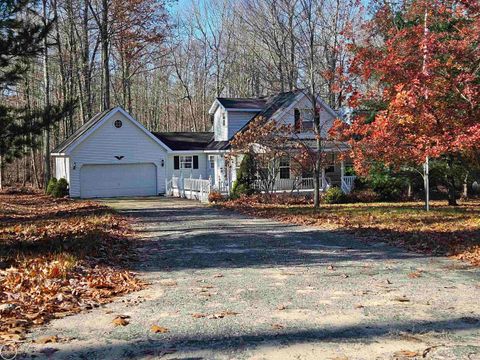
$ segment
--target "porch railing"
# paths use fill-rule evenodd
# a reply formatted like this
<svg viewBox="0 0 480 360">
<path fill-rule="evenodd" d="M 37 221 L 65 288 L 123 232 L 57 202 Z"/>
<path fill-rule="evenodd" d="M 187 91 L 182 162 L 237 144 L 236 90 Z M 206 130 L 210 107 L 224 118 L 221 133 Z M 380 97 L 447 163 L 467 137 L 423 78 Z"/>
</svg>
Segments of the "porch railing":
<svg viewBox="0 0 480 360">
<path fill-rule="evenodd" d="M 356 178 L 356 176 L 343 176 L 341 180 L 341 188 L 344 193 L 347 194 L 351 193 L 354 187 L 354 183 Z"/>
<path fill-rule="evenodd" d="M 291 191 L 314 190 L 314 178 L 295 178 L 293 179 L 277 179 L 273 185 L 273 191 Z M 320 178 L 320 186 L 322 191 L 327 190 L 331 185 L 331 180 L 327 177 L 323 177 L 325 178 Z M 254 188 L 260 191 L 264 191 L 264 185 L 261 180 L 255 180 L 254 184 Z"/>
<path fill-rule="evenodd" d="M 166 192 L 167 196 L 181 197 L 189 199 L 195 199 L 204 202 L 208 201 L 208 195 L 210 194 L 211 188 L 210 180 L 188 178 L 178 177 L 173 177 L 166 182 Z"/>
</svg>

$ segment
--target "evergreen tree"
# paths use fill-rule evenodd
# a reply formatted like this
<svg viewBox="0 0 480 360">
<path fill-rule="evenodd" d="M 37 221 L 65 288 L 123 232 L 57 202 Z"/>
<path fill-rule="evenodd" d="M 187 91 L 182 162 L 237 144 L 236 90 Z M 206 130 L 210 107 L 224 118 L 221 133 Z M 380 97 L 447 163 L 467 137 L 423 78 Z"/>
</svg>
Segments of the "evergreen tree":
<svg viewBox="0 0 480 360">
<path fill-rule="evenodd" d="M 0 90 L 2 94 L 2 100 L 0 104 L 0 189 L 1 187 L 1 172 L 4 162 L 21 155 L 24 146 L 33 146 L 33 136 L 40 134 L 43 129 L 58 121 L 72 108 L 72 104 L 65 104 L 61 106 L 49 105 L 42 109 L 31 110 L 15 107 L 10 104 L 10 99 L 17 94 L 17 85 L 24 77 L 30 63 L 44 51 L 44 41 L 52 25 L 51 23 L 43 24 L 38 21 L 34 21 L 35 17 L 32 0 L 3 0 L 0 4 Z"/>
</svg>

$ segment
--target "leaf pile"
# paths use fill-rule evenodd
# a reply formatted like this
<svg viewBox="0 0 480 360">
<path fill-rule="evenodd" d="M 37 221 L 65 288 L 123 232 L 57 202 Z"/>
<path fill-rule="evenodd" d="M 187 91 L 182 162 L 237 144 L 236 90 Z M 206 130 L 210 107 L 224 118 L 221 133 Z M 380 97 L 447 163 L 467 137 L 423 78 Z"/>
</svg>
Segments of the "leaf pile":
<svg viewBox="0 0 480 360">
<path fill-rule="evenodd" d="M 53 318 L 63 317 L 111 301 L 112 297 L 140 289 L 143 285 L 126 267 L 135 257 L 132 237 L 127 220 L 116 214 L 106 207 L 90 201 L 76 201 L 69 199 L 56 199 L 40 194 L 16 194 L 0 193 L 0 342 L 21 340 L 29 327 L 42 324 Z"/>
<path fill-rule="evenodd" d="M 449 256 L 466 261 L 476 266 L 480 266 L 480 200 L 473 200 L 463 202 L 457 207 L 448 206 L 439 201 L 432 202 L 431 211 L 426 213 L 423 208 L 423 204 L 419 202 L 377 203 L 363 203 L 332 205 L 322 205 L 319 209 L 315 209 L 309 204 L 276 203 L 260 196 L 252 196 L 224 202 L 220 206 L 255 216 L 275 219 L 280 221 L 302 225 L 317 226 L 325 229 L 347 231 L 367 241 L 382 241 L 414 251 L 431 255 Z"/>
</svg>

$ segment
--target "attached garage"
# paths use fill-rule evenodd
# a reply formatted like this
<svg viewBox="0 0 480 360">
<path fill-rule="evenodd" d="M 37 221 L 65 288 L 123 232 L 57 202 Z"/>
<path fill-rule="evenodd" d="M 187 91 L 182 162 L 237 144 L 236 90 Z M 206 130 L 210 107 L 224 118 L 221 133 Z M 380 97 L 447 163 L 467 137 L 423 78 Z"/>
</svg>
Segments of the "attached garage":
<svg viewBox="0 0 480 360">
<path fill-rule="evenodd" d="M 157 172 L 156 165 L 152 163 L 144 164 L 111 164 L 83 165 L 80 170 L 80 196 L 83 198 L 106 197 L 135 196 L 151 196 L 157 194 Z"/>
<path fill-rule="evenodd" d="M 167 161 L 171 149 L 122 109 L 118 107 L 99 114 L 86 123 L 52 152 L 56 167 L 55 173 L 57 178 L 63 177 L 68 181 L 70 196 L 85 198 L 135 196 L 152 196 L 165 193 Z"/>
</svg>

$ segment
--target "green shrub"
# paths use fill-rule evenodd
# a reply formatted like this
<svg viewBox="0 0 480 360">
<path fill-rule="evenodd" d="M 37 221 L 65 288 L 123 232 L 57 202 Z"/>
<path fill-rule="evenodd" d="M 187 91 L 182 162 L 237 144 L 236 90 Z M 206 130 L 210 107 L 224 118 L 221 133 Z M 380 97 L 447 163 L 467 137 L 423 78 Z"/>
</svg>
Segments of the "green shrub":
<svg viewBox="0 0 480 360">
<path fill-rule="evenodd" d="M 325 193 L 323 197 L 323 202 L 327 204 L 338 204 L 343 203 L 347 201 L 347 197 L 339 187 L 333 186 L 335 187 L 330 187 Z"/>
<path fill-rule="evenodd" d="M 57 185 L 57 179 L 54 177 L 49 180 L 46 191 L 46 194 L 51 195 L 53 191 Z"/>
<path fill-rule="evenodd" d="M 52 190 L 51 195 L 54 197 L 58 198 L 67 196 L 69 193 L 68 186 L 68 182 L 63 178 L 62 178 L 58 180 L 56 184 Z"/>
<path fill-rule="evenodd" d="M 232 188 L 231 197 L 234 199 L 238 198 L 242 195 L 251 195 L 255 192 L 253 186 L 255 180 L 256 168 L 255 162 L 253 156 L 249 154 L 245 154 L 240 165 L 237 175 L 237 180 L 234 181 Z"/>
</svg>

